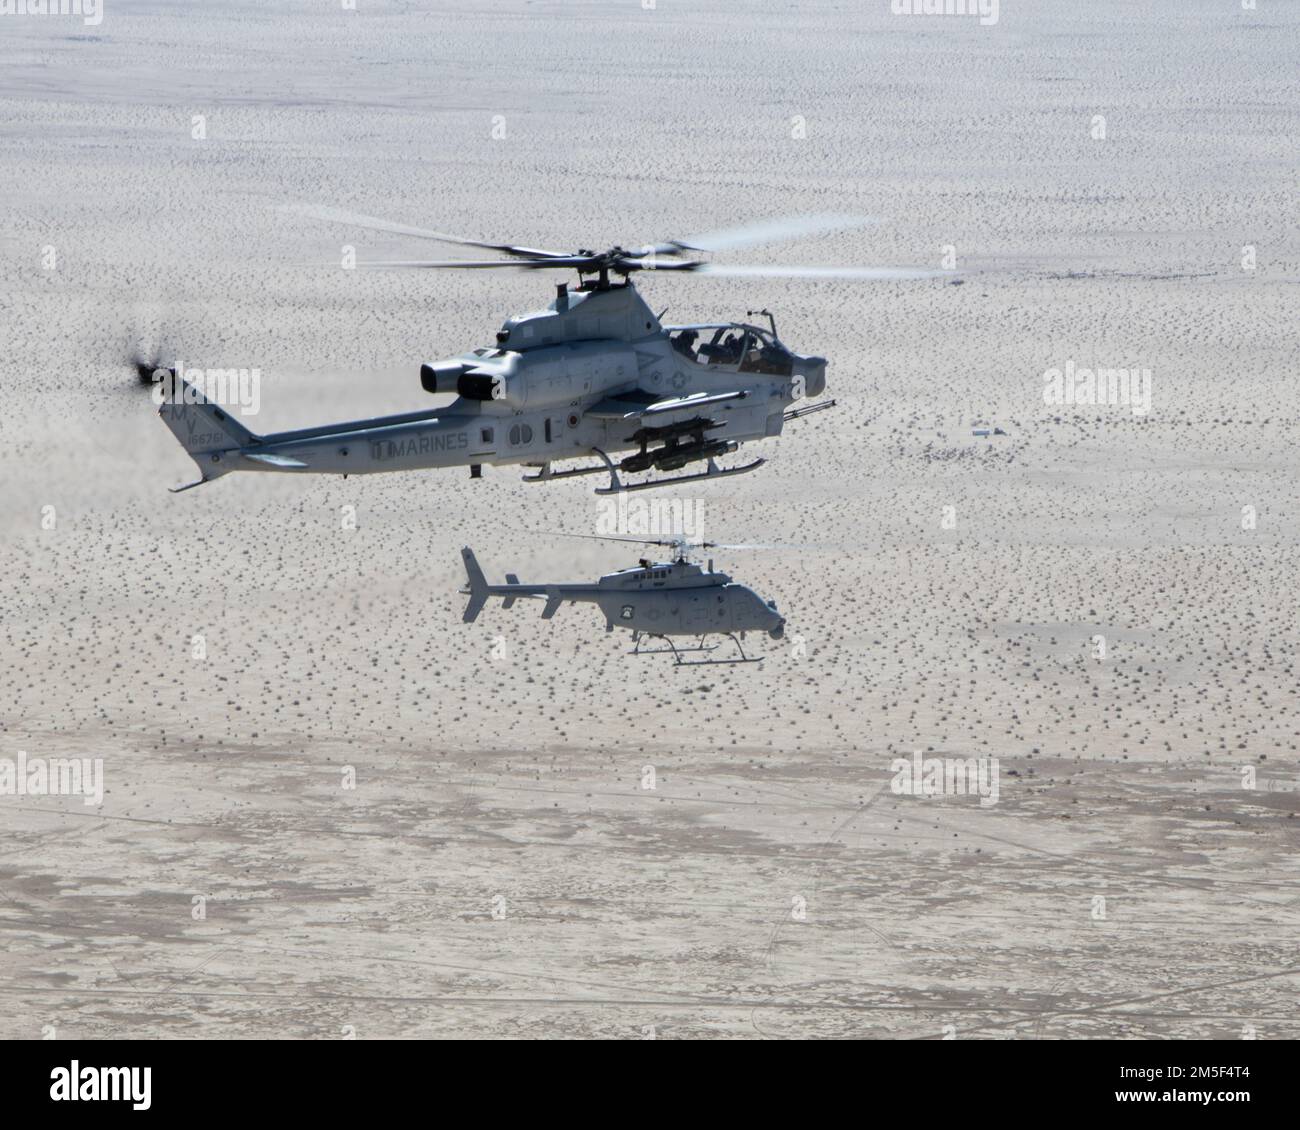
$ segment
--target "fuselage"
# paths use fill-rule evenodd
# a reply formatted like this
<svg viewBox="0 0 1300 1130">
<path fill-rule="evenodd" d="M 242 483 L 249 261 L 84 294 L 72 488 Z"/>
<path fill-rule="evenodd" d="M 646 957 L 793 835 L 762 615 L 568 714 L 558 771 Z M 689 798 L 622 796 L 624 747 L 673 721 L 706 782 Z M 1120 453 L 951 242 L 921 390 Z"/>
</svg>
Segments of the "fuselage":
<svg viewBox="0 0 1300 1130">
<path fill-rule="evenodd" d="M 697 565 L 682 561 L 669 563 L 650 563 L 601 578 L 596 600 L 609 624 L 653 635 L 677 635 L 700 636 L 711 633 L 764 631 L 777 640 L 783 635 L 784 621 L 773 604 L 765 603 L 752 589 L 732 581 L 728 575 L 700 569 Z"/>
<path fill-rule="evenodd" d="M 596 604 L 605 616 L 607 627 L 618 627 L 651 635 L 699 635 L 763 630 L 776 640 L 783 636 L 784 620 L 773 603 L 764 602 L 751 588 L 734 582 L 730 576 L 682 559 L 672 562 L 648 562 L 601 577 L 595 584 L 571 583 L 489 585 L 483 590 L 486 595 L 505 598 L 536 597 L 559 603 L 575 602 Z"/>
<path fill-rule="evenodd" d="M 708 421 L 707 440 L 735 443 L 779 435 L 785 410 L 803 396 L 818 396 L 825 387 L 825 360 L 791 353 L 769 331 L 740 323 L 712 326 L 663 327 L 631 285 L 571 294 L 563 291 L 547 310 L 509 319 L 498 335 L 498 345 L 422 366 L 420 379 L 428 392 L 457 394 L 447 406 L 424 411 L 259 436 L 232 469 L 306 473 L 357 474 L 483 464 L 542 464 L 594 454 L 634 451 L 643 445 L 636 433 L 646 424 L 619 396 L 640 397 L 642 401 L 738 391 L 745 395 L 701 410 L 685 407 L 655 416 L 654 426 Z M 695 345 L 702 335 L 716 340 Z"/>
</svg>

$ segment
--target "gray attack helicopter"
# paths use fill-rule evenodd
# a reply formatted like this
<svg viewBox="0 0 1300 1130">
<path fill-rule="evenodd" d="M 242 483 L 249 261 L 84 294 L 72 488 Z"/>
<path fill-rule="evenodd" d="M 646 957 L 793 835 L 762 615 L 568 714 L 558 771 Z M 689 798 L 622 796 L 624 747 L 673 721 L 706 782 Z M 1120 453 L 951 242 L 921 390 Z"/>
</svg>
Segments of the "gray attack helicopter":
<svg viewBox="0 0 1300 1130">
<path fill-rule="evenodd" d="M 633 631 L 633 655 L 673 654 L 676 666 L 761 662 L 764 657 L 746 655 L 740 638 L 748 631 L 765 631 L 772 640 L 783 639 L 785 622 L 773 601 L 763 601 L 752 589 L 734 582 L 727 574 L 714 571 L 712 559 L 705 568 L 687 558 L 691 550 L 712 548 L 735 549 L 760 548 L 751 546 L 726 546 L 708 542 L 692 543 L 680 538 L 671 541 L 584 535 L 568 535 L 674 548 L 671 561 L 655 562 L 643 557 L 636 566 L 605 575 L 594 583 L 560 583 L 522 584 L 516 575 L 507 573 L 505 585 L 489 584 L 470 547 L 461 549 L 469 583 L 460 591 L 470 597 L 462 618 L 467 623 L 475 621 L 489 597 L 503 597 L 503 608 L 510 608 L 517 598 L 545 599 L 542 617 L 550 620 L 563 602 L 595 603 L 605 616 L 607 633 L 616 626 Z M 684 660 L 683 654 L 713 652 L 718 645 L 705 645 L 706 637 L 716 634 L 728 636 L 736 645 L 739 658 Z M 673 644 L 673 635 L 698 639 L 692 647 Z M 643 639 L 662 640 L 667 647 L 646 649 L 641 646 Z"/>
<path fill-rule="evenodd" d="M 715 462 L 745 442 L 778 436 L 787 422 L 834 406 L 834 400 L 797 404 L 826 390 L 825 358 L 793 352 L 778 339 L 774 315 L 763 309 L 746 315 L 767 317 L 766 327 L 747 322 L 665 325 L 644 301 L 631 279 L 636 273 L 891 280 L 935 278 L 935 271 L 855 267 L 731 266 L 703 261 L 697 255 L 872 223 L 862 217 L 818 215 L 783 219 L 627 250 L 560 252 L 476 241 L 335 210 L 294 206 L 286 209 L 300 216 L 494 251 L 506 258 L 360 264 L 364 266 L 440 269 L 575 269 L 579 282 L 574 291 L 562 282 L 546 310 L 509 317 L 490 346 L 420 366 L 420 380 L 427 393 L 456 395 L 447 407 L 262 435 L 254 434 L 176 373 L 136 359 L 140 379 L 166 382 L 159 414 L 197 465 L 201 478 L 175 490 L 187 490 L 236 470 L 304 474 L 358 474 L 465 466 L 479 479 L 483 465 L 521 464 L 535 470 L 524 481 L 543 482 L 579 475 L 609 474 L 601 494 L 746 473 L 761 466 L 763 459 L 723 468 Z M 622 475 L 671 472 L 703 462 L 704 471 L 624 483 Z M 598 463 L 556 468 L 572 459 L 599 459 Z"/>
</svg>

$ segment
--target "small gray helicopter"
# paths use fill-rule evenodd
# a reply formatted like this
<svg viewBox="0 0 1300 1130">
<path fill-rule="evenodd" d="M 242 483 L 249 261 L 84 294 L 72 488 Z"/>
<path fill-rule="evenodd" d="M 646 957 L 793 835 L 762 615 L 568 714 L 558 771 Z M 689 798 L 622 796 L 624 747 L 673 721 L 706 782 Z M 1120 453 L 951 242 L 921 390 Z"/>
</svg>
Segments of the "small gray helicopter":
<svg viewBox="0 0 1300 1130">
<path fill-rule="evenodd" d="M 463 614 L 464 623 L 474 622 L 489 597 L 501 597 L 507 609 L 520 597 L 545 599 L 542 617 L 549 620 L 565 601 L 595 603 L 605 615 L 607 633 L 617 626 L 633 632 L 633 655 L 673 654 L 676 666 L 757 663 L 765 657 L 746 655 L 740 639 L 746 631 L 765 631 L 773 641 L 783 639 L 785 622 L 772 601 L 764 602 L 753 590 L 714 570 L 711 559 L 706 570 L 686 556 L 693 549 L 751 547 L 632 538 L 599 537 L 595 540 L 614 540 L 674 548 L 673 560 L 655 563 L 643 557 L 636 566 L 603 576 L 595 583 L 522 584 L 515 574 L 506 574 L 506 585 L 489 584 L 470 547 L 461 549 L 469 583 L 460 591 L 470 598 Z M 726 635 L 736 644 L 739 658 L 684 660 L 686 653 L 712 652 L 719 645 L 705 645 L 707 635 Z M 697 637 L 695 646 L 675 646 L 671 636 Z M 668 647 L 643 649 L 642 637 L 664 641 Z"/>
<path fill-rule="evenodd" d="M 174 490 L 186 490 L 236 470 L 306 474 L 358 474 L 465 466 L 479 479 L 484 465 L 520 464 L 535 469 L 524 481 L 545 482 L 575 475 L 609 474 L 600 494 L 748 473 L 762 465 L 763 459 L 725 468 L 715 462 L 745 442 L 781 435 L 785 423 L 834 406 L 833 399 L 796 406 L 797 401 L 824 393 L 826 359 L 793 352 L 778 339 L 774 315 L 763 309 L 746 316 L 766 316 L 767 327 L 748 323 L 666 325 L 649 309 L 631 280 L 636 272 L 887 280 L 930 279 L 940 272 L 889 268 L 760 266 L 727 267 L 687 256 L 873 223 L 853 216 L 807 216 L 771 221 L 641 248 L 567 253 L 475 241 L 331 209 L 293 207 L 286 210 L 309 218 L 491 250 L 505 259 L 371 263 L 364 266 L 446 269 L 516 268 L 577 270 L 579 285 L 573 292 L 562 282 L 547 309 L 507 318 L 493 345 L 420 367 L 425 392 L 456 395 L 447 407 L 263 435 L 254 434 L 177 373 L 136 358 L 140 380 L 164 383 L 160 415 L 199 468 L 201 478 Z M 623 475 L 677 471 L 691 463 L 706 465 L 696 473 L 624 483 Z M 564 461 L 594 458 L 598 463 L 554 469 Z"/>
</svg>

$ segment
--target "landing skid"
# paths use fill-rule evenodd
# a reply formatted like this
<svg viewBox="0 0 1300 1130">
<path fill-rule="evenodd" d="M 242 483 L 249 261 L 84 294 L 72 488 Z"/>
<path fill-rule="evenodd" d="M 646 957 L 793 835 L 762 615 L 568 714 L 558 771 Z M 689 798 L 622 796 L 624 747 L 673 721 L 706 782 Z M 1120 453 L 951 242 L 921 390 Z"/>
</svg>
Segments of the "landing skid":
<svg viewBox="0 0 1300 1130">
<path fill-rule="evenodd" d="M 642 648 L 639 639 L 634 648 L 626 654 L 633 655 L 646 655 L 677 654 L 693 652 L 710 652 L 717 649 L 717 645 L 704 645 L 702 638 L 698 645 L 690 647 L 676 647 L 664 637 L 652 637 L 664 640 L 669 646 L 661 648 L 654 648 L 650 649 Z"/>
<path fill-rule="evenodd" d="M 711 652 L 717 649 L 718 645 L 705 645 L 703 635 L 696 646 L 688 647 L 677 647 L 668 636 L 653 636 L 667 644 L 667 648 L 641 649 L 639 638 L 633 650 L 628 653 L 632 655 L 645 655 L 674 654 L 674 667 L 705 665 L 731 665 L 762 662 L 765 657 L 761 656 L 749 657 L 744 652 L 740 641 L 733 633 L 724 633 L 735 643 L 740 654 L 738 658 L 688 660 L 680 657 L 684 654 L 700 652 Z"/>
<path fill-rule="evenodd" d="M 522 481 L 527 482 L 544 482 L 552 480 L 585 475 L 607 473 L 607 468 L 601 465 L 575 468 L 556 471 L 551 469 L 550 462 L 543 465 L 537 474 L 524 475 Z"/>
<path fill-rule="evenodd" d="M 727 468 L 719 467 L 711 457 L 707 462 L 707 469 L 702 472 L 634 483 L 625 483 L 620 479 L 617 467 L 603 450 L 595 448 L 596 453 L 602 458 L 604 465 L 582 467 L 557 471 L 551 470 L 549 463 L 543 465 L 537 474 L 523 476 L 524 482 L 542 482 L 576 476 L 605 473 L 610 474 L 609 486 L 595 488 L 595 494 L 604 495 L 658 488 L 667 485 L 716 479 L 748 473 L 765 464 L 765 459 L 759 458 L 740 466 Z"/>
</svg>

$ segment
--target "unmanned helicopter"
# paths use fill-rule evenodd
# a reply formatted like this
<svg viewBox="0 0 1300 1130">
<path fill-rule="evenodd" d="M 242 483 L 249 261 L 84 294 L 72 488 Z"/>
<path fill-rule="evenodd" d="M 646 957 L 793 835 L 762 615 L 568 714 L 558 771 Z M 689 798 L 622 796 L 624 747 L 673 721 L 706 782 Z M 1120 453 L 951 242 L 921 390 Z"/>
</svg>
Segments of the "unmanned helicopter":
<svg viewBox="0 0 1300 1130">
<path fill-rule="evenodd" d="M 780 435 L 786 423 L 834 406 L 833 400 L 798 403 L 825 393 L 827 359 L 790 350 L 777 336 L 775 317 L 765 309 L 746 314 L 766 318 L 767 326 L 745 322 L 667 325 L 647 306 L 632 280 L 639 273 L 894 280 L 933 278 L 940 272 L 891 268 L 719 266 L 697 255 L 870 223 L 862 217 L 820 215 L 789 218 L 626 250 L 562 252 L 477 241 L 332 209 L 292 207 L 294 214 L 380 231 L 491 250 L 506 258 L 361 264 L 422 269 L 564 269 L 578 272 L 576 290 L 561 282 L 547 309 L 508 317 L 492 345 L 420 366 L 421 385 L 428 393 L 456 395 L 445 407 L 264 435 L 255 435 L 176 372 L 136 359 L 140 379 L 165 382 L 160 415 L 201 471 L 199 480 L 174 489 L 184 491 L 235 471 L 344 475 L 465 466 L 479 479 L 484 465 L 520 464 L 533 470 L 524 481 L 545 482 L 578 475 L 609 474 L 601 494 L 744 474 L 762 466 L 763 458 L 723 468 L 716 459 L 735 453 L 742 443 Z M 662 476 L 702 462 L 701 472 Z M 654 475 L 646 481 L 624 481 L 623 475 Z M 599 460 L 566 467 L 572 460 Z"/>
<path fill-rule="evenodd" d="M 614 540 L 674 548 L 670 561 L 655 562 L 643 557 L 636 566 L 605 575 L 594 583 L 560 583 L 522 584 L 516 575 L 508 572 L 505 585 L 489 584 L 470 547 L 461 549 L 468 580 L 461 592 L 470 598 L 463 614 L 464 623 L 474 622 L 490 596 L 503 598 L 503 608 L 510 608 L 518 597 L 544 599 L 542 619 L 550 619 L 564 602 L 594 602 L 605 616 L 607 633 L 619 627 L 633 632 L 633 655 L 673 654 L 675 666 L 757 663 L 765 657 L 746 655 L 741 639 L 746 631 L 764 631 L 773 641 L 783 639 L 785 622 L 773 601 L 765 601 L 746 586 L 733 582 L 729 575 L 714 570 L 712 559 L 705 568 L 687 558 L 691 550 L 713 548 L 752 548 L 744 546 L 721 546 L 716 543 L 601 537 L 596 540 Z M 705 645 L 706 637 L 716 634 L 728 636 L 736 646 L 740 657 L 727 659 L 683 659 L 684 654 L 713 652 L 718 645 Z M 692 646 L 677 646 L 672 636 L 689 636 L 699 641 Z M 646 649 L 641 646 L 643 638 L 663 641 L 667 647 Z"/>
</svg>

